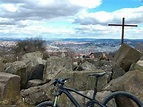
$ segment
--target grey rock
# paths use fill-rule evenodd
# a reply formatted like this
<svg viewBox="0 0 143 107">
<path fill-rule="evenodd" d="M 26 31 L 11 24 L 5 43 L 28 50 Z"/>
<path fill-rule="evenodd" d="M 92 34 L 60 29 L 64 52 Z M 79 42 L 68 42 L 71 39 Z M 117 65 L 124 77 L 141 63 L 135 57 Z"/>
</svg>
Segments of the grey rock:
<svg viewBox="0 0 143 107">
<path fill-rule="evenodd" d="M 0 101 L 6 101 L 10 103 L 11 101 L 16 102 L 20 97 L 20 77 L 16 75 L 11 74 L 2 72 L 0 72 Z"/>
<path fill-rule="evenodd" d="M 104 90 L 117 91 L 126 91 L 131 93 L 136 96 L 142 101 L 143 101 L 143 91 L 142 93 L 143 87 L 143 72 L 138 70 L 132 70 L 134 71 L 130 71 L 126 73 L 122 76 L 112 80 L 104 89 Z M 128 105 L 130 105 L 129 103 Z"/>
<path fill-rule="evenodd" d="M 141 53 L 135 49 L 131 47 L 126 44 L 122 44 L 122 45 L 116 54 L 113 60 L 116 64 L 117 62 L 117 66 L 118 64 L 123 70 L 127 72 L 128 71 L 130 67 L 133 62 L 135 63 L 140 59 L 141 55 Z"/>
<path fill-rule="evenodd" d="M 21 82 L 20 80 L 21 86 L 21 88 L 27 87 L 26 86 L 28 79 L 27 71 L 26 70 L 27 66 L 25 62 L 21 61 L 16 61 L 12 63 L 6 63 L 5 66 L 5 71 L 4 72 L 13 74 L 18 75 L 21 77 Z"/>
<path fill-rule="evenodd" d="M 66 83 L 65 85 L 69 87 L 73 88 L 79 91 L 92 90 L 94 87 L 95 81 L 95 77 L 92 77 L 88 76 L 89 74 L 99 72 L 103 72 L 103 70 L 89 71 L 84 70 L 86 71 L 82 72 L 77 72 L 79 71 L 71 72 L 65 72 L 67 71 L 59 73 L 55 78 L 69 78 L 69 79 Z M 101 91 L 104 86 L 107 85 L 108 81 L 108 75 L 104 75 L 103 77 L 99 78 L 98 90 Z"/>
<path fill-rule="evenodd" d="M 52 79 L 59 73 L 65 71 L 72 71 L 72 59 L 69 57 L 50 57 L 49 59 L 48 57 L 46 64 L 44 72 L 43 76 L 44 75 L 43 79 L 44 77 L 44 80 L 51 79 Z"/>
<path fill-rule="evenodd" d="M 32 79 L 34 80 L 29 80 L 27 84 L 27 88 L 37 86 L 45 83 L 41 80 L 39 79 Z"/>
<path fill-rule="evenodd" d="M 26 53 L 26 54 L 22 56 L 22 60 L 24 60 L 27 64 L 31 59 L 35 58 L 40 57 L 38 58 L 43 58 L 43 54 L 41 52 L 37 51 L 36 52 L 28 53 Z"/>
<path fill-rule="evenodd" d="M 32 105 L 34 105 L 43 101 L 48 100 L 49 100 L 49 98 L 45 89 L 46 88 L 43 84 L 42 86 L 33 87 L 29 87 L 31 88 L 21 90 L 21 94 L 23 99 L 25 103 Z"/>
</svg>

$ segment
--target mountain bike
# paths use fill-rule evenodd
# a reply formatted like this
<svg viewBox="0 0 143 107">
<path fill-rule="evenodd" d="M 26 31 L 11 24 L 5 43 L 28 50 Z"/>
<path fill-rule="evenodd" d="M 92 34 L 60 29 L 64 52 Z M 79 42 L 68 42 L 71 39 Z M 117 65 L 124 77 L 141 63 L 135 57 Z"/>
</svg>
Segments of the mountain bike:
<svg viewBox="0 0 143 107">
<path fill-rule="evenodd" d="M 101 72 L 99 73 L 93 73 L 88 75 L 88 76 L 92 76 L 96 77 L 95 83 L 94 90 L 92 98 L 89 97 L 79 92 L 74 89 L 70 88 L 64 86 L 65 83 L 68 79 L 69 78 L 55 79 L 51 85 L 54 85 L 56 88 L 54 99 L 54 101 L 46 101 L 41 103 L 36 106 L 37 107 L 62 107 L 58 104 L 58 100 L 60 96 L 60 95 L 64 93 L 68 97 L 75 107 L 81 107 L 79 103 L 77 101 L 72 95 L 71 92 L 73 92 L 89 100 L 85 103 L 85 107 L 143 107 L 143 105 L 141 101 L 135 96 L 130 93 L 122 91 L 120 91 L 114 92 L 109 95 L 101 102 L 96 99 L 97 92 L 98 78 L 103 76 L 107 73 L 105 72 Z M 124 99 L 123 102 L 117 102 L 118 99 Z M 130 101 L 130 103 L 132 105 L 128 105 L 129 103 L 125 103 L 126 100 Z"/>
</svg>

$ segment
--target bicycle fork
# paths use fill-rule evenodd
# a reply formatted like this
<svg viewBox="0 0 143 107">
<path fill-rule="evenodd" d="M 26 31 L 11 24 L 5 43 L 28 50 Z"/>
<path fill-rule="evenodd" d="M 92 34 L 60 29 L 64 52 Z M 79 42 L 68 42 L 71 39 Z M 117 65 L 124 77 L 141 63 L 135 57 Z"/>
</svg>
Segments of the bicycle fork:
<svg viewBox="0 0 143 107">
<path fill-rule="evenodd" d="M 58 100 L 58 96 L 55 96 L 54 100 L 53 107 L 57 107 L 56 106 Z"/>
</svg>

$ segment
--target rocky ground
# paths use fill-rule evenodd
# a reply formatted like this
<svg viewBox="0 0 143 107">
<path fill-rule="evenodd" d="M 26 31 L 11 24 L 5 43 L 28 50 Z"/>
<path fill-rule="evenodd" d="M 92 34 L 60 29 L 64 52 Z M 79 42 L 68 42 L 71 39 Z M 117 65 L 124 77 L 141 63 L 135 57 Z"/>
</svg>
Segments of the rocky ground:
<svg viewBox="0 0 143 107">
<path fill-rule="evenodd" d="M 96 72 L 101 72 L 105 71 L 108 73 L 99 79 L 97 98 L 102 101 L 104 97 L 115 91 L 126 91 L 131 93 L 137 96 L 143 103 L 143 62 L 141 59 L 142 53 L 125 44 L 123 44 L 118 51 L 111 62 L 111 60 L 84 59 L 77 60 L 69 57 L 63 56 L 59 57 L 55 56 L 52 56 L 46 60 L 43 59 L 43 54 L 39 52 L 28 53 L 24 55 L 20 61 L 16 61 L 11 63 L 3 63 L 3 59 L 0 57 L 0 103 L 1 107 L 12 107 L 35 107 L 39 103 L 46 100 L 52 100 L 53 92 L 54 88 L 50 85 L 52 81 L 56 78 L 68 77 L 69 79 L 66 84 L 66 86 L 72 87 L 81 92 L 89 96 L 93 93 L 94 84 L 95 78 L 88 77 L 88 74 Z M 71 103 L 65 96 L 61 96 L 60 104 L 66 107 Z M 80 98 L 76 95 L 74 95 L 82 105 L 86 100 L 82 98 Z M 74 63 L 79 61 L 82 63 Z"/>
</svg>

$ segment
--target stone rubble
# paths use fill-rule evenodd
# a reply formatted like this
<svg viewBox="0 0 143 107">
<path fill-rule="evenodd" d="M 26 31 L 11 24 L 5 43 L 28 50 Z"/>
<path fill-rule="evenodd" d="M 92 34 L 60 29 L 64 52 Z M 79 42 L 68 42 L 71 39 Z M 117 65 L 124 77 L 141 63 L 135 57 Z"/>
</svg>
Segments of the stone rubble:
<svg viewBox="0 0 143 107">
<path fill-rule="evenodd" d="M 104 97 L 108 95 L 114 91 L 126 91 L 131 93 L 137 96 L 143 103 L 143 62 L 140 58 L 142 54 L 138 51 L 125 44 L 123 44 L 118 51 L 112 61 L 108 60 L 103 60 L 91 59 L 87 58 L 80 60 L 76 65 L 72 58 L 63 55 L 60 57 L 50 56 L 47 60 L 43 59 L 43 54 L 40 52 L 36 52 L 28 53 L 23 56 L 21 61 L 17 61 L 9 63 L 3 63 L 2 58 L 0 58 L 0 105 L 4 106 L 7 105 L 12 105 L 9 107 L 33 107 L 37 104 L 43 101 L 48 100 L 52 100 L 54 91 L 54 87 L 50 85 L 52 81 L 56 78 L 61 78 L 65 77 L 70 78 L 65 85 L 69 87 L 74 88 L 80 92 L 90 96 L 92 95 L 94 86 L 95 78 L 93 77 L 89 77 L 88 74 L 98 72 L 102 72 L 106 70 L 107 74 L 99 79 L 97 98 L 102 101 Z M 68 100 L 65 96 L 61 96 L 61 100 L 60 102 L 63 106 L 67 106 L 72 103 Z M 78 96 L 74 94 L 75 98 L 79 101 L 81 105 L 87 100 L 82 99 Z M 66 101 L 68 103 L 63 103 Z"/>
</svg>

